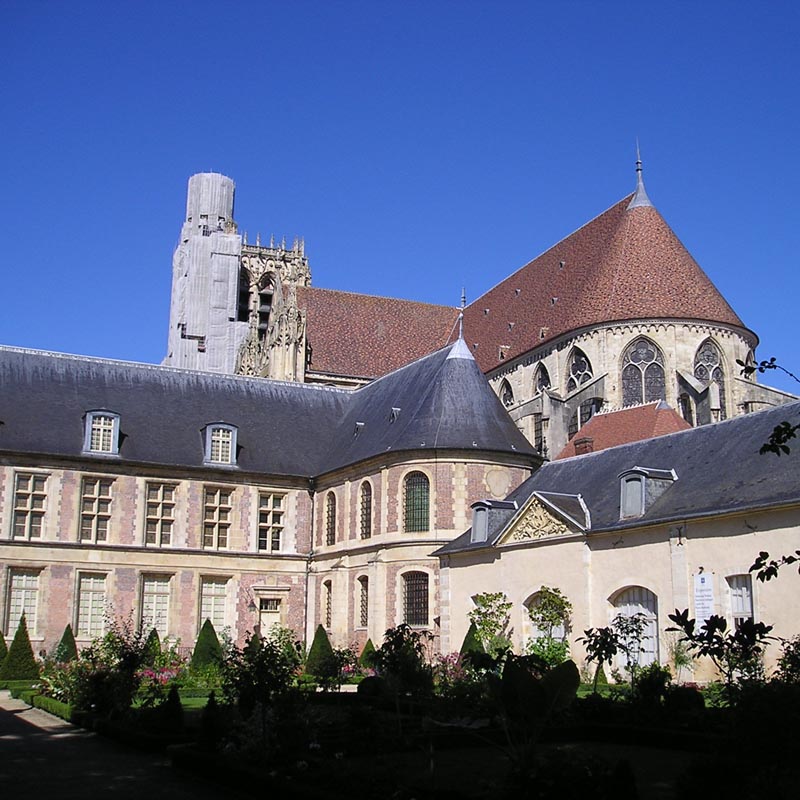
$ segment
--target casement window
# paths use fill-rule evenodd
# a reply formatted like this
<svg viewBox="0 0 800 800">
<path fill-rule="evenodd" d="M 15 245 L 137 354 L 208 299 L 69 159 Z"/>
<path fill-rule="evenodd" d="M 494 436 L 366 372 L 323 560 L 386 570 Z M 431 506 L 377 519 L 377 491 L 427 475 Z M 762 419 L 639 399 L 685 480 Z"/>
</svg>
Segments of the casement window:
<svg viewBox="0 0 800 800">
<path fill-rule="evenodd" d="M 76 633 L 78 637 L 92 639 L 102 635 L 105 630 L 106 596 L 106 574 L 84 573 L 78 576 L 78 607 Z"/>
<path fill-rule="evenodd" d="M 326 498 L 325 516 L 326 534 L 326 545 L 334 545 L 336 541 L 336 497 L 333 492 L 329 492 Z"/>
<path fill-rule="evenodd" d="M 162 639 L 168 634 L 168 628 L 170 597 L 170 576 L 143 576 L 142 581 L 141 630 L 147 634 L 154 628 Z"/>
<path fill-rule="evenodd" d="M 200 612 L 199 627 L 203 625 L 206 619 L 210 620 L 216 632 L 221 632 L 226 625 L 227 592 L 228 578 L 202 578 L 201 583 Z"/>
<path fill-rule="evenodd" d="M 429 503 L 430 489 L 428 477 L 423 472 L 416 471 L 408 474 L 404 480 L 404 488 L 403 509 L 404 513 L 403 528 L 404 532 L 422 532 L 430 530 L 430 514 Z"/>
<path fill-rule="evenodd" d="M 276 552 L 282 549 L 283 520 L 286 498 L 286 494 L 276 493 L 259 493 L 258 544 L 258 550 Z"/>
<path fill-rule="evenodd" d="M 749 574 L 728 576 L 727 580 L 730 602 L 731 614 L 734 628 L 738 629 L 745 620 L 753 620 L 754 616 L 753 611 L 752 580 Z"/>
<path fill-rule="evenodd" d="M 83 542 L 108 542 L 111 515 L 112 491 L 113 480 L 93 477 L 84 477 L 82 481 L 81 496 L 81 506 L 79 540 Z"/>
<path fill-rule="evenodd" d="M 332 625 L 333 601 L 332 594 L 332 581 L 324 581 L 322 588 L 322 601 L 324 620 L 324 624 L 326 629 L 330 630 Z"/>
<path fill-rule="evenodd" d="M 47 476 L 42 474 L 24 473 L 17 473 L 15 477 L 12 537 L 16 539 L 41 539 L 43 527 L 46 497 Z"/>
<path fill-rule="evenodd" d="M 358 579 L 358 593 L 359 597 L 358 614 L 358 626 L 363 628 L 367 627 L 369 620 L 369 580 L 367 576 L 363 576 Z"/>
<path fill-rule="evenodd" d="M 429 574 L 419 571 L 403 573 L 403 599 L 404 621 L 409 625 L 417 627 L 426 627 L 429 623 Z"/>
<path fill-rule="evenodd" d="M 6 630 L 6 635 L 10 637 L 14 636 L 24 613 L 29 635 L 35 635 L 38 615 L 39 570 L 12 569 L 9 572 Z"/>
<path fill-rule="evenodd" d="M 119 415 L 105 410 L 88 411 L 85 420 L 84 452 L 114 455 L 119 453 Z"/>
<path fill-rule="evenodd" d="M 371 537 L 372 529 L 372 486 L 368 481 L 364 481 L 361 486 L 360 493 L 360 538 L 366 539 Z"/>
<path fill-rule="evenodd" d="M 229 533 L 232 516 L 232 496 L 233 490 L 225 488 L 205 487 L 204 495 L 203 548 L 223 550 L 228 548 L 229 540 Z"/>
<path fill-rule="evenodd" d="M 205 462 L 209 464 L 234 466 L 236 463 L 237 439 L 237 428 L 231 425 L 223 424 L 213 424 L 206 427 Z"/>
<path fill-rule="evenodd" d="M 146 488 L 145 544 L 158 547 L 171 545 L 174 526 L 176 485 L 172 484 L 148 482 Z"/>
</svg>

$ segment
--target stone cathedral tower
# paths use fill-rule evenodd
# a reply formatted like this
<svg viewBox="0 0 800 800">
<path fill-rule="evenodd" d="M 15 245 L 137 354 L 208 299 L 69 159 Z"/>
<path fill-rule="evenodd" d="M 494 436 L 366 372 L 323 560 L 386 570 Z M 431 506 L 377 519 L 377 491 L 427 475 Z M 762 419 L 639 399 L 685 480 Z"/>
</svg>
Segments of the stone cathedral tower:
<svg viewBox="0 0 800 800">
<path fill-rule="evenodd" d="M 189 178 L 186 211 L 179 243 L 174 254 L 168 352 L 163 364 L 174 367 L 232 374 L 256 375 L 287 380 L 302 380 L 305 361 L 305 320 L 293 299 L 294 287 L 310 285 L 310 272 L 302 242 L 296 240 L 290 250 L 284 244 L 261 246 L 260 240 L 251 246 L 238 233 L 233 216 L 235 186 L 232 179 L 217 173 L 200 173 Z"/>
</svg>

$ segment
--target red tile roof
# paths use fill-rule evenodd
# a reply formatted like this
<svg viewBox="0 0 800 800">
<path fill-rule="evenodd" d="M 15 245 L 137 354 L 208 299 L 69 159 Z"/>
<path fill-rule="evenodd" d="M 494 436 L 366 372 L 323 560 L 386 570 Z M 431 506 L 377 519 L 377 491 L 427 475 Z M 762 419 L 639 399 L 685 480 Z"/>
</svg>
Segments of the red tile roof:
<svg viewBox="0 0 800 800">
<path fill-rule="evenodd" d="M 350 377 L 373 378 L 381 376 L 442 347 L 454 338 L 458 310 L 452 307 L 310 287 L 297 287 L 298 306 L 307 312 L 307 339 L 312 349 L 310 372 Z"/>
<path fill-rule="evenodd" d="M 578 431 L 554 460 L 576 456 L 575 442 L 587 437 L 592 439 L 592 448 L 595 452 L 616 446 L 685 430 L 691 427 L 676 411 L 661 400 L 647 404 L 595 415 Z"/>
<path fill-rule="evenodd" d="M 465 314 L 465 338 L 484 373 L 563 334 L 592 324 L 642 318 L 673 318 L 712 321 L 744 328 L 745 326 L 653 206 L 628 208 L 632 196 L 628 196 L 498 284 L 467 307 Z"/>
</svg>

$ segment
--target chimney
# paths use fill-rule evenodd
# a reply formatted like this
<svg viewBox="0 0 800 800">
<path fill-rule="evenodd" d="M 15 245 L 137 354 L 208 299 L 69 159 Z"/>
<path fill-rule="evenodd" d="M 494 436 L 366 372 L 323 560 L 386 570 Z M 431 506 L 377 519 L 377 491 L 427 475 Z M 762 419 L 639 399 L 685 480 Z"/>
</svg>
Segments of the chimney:
<svg viewBox="0 0 800 800">
<path fill-rule="evenodd" d="M 575 440 L 574 445 L 576 455 L 580 455 L 590 453 L 594 451 L 593 442 L 593 437 L 584 436 Z"/>
</svg>

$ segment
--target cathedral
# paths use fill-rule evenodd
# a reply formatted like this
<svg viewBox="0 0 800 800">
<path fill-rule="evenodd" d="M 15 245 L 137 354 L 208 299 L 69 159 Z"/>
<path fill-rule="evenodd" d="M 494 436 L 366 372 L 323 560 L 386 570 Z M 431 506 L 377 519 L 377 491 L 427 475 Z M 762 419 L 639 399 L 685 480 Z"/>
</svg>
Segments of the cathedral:
<svg viewBox="0 0 800 800">
<path fill-rule="evenodd" d="M 459 649 L 475 592 L 503 590 L 514 603 L 514 641 L 521 648 L 532 635 L 525 612 L 542 586 L 560 586 L 572 597 L 576 629 L 607 624 L 612 611 L 643 612 L 650 622 L 648 660 L 666 660 L 665 615 L 678 605 L 740 618 L 775 614 L 781 631 L 790 635 L 798 604 L 785 584 L 754 587 L 747 569 L 758 551 L 788 552 L 800 546 L 796 461 L 757 455 L 773 426 L 800 413 L 794 397 L 743 376 L 737 363 L 754 364 L 757 336 L 744 325 L 652 205 L 637 162 L 635 191 L 462 308 L 316 288 L 302 240 L 247 243 L 234 220 L 234 182 L 215 172 L 191 176 L 179 243 L 174 254 L 167 354 L 161 366 L 0 347 L 0 616 L 5 636 L 12 635 L 24 612 L 36 651 L 50 651 L 70 623 L 80 646 L 102 633 L 108 615 L 128 615 L 189 648 L 206 618 L 236 639 L 279 622 L 307 640 L 322 623 L 336 646 L 381 642 L 384 630 L 403 621 L 430 632 L 439 651 Z"/>
</svg>

